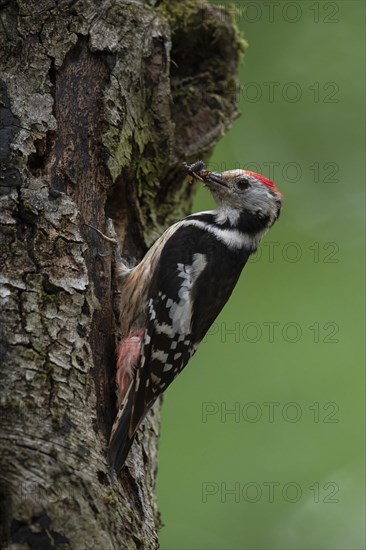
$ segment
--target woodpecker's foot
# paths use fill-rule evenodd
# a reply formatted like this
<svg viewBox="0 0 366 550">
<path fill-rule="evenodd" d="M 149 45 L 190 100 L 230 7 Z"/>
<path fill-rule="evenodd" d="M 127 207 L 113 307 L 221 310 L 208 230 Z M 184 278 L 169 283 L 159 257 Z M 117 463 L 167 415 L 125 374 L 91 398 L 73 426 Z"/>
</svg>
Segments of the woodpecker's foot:
<svg viewBox="0 0 366 550">
<path fill-rule="evenodd" d="M 106 222 L 107 230 L 111 235 L 110 237 L 106 235 L 101 231 L 95 227 L 89 224 L 85 223 L 85 225 L 91 228 L 95 231 L 105 240 L 117 246 L 118 246 L 118 243 L 112 220 L 108 218 Z"/>
<path fill-rule="evenodd" d="M 95 227 L 89 224 L 84 224 L 91 228 L 102 238 L 113 245 L 113 253 L 114 263 L 116 267 L 117 276 L 120 276 L 131 270 L 136 264 L 135 258 L 131 259 L 135 264 L 131 266 L 129 262 L 121 256 L 117 236 L 112 219 L 108 218 L 107 217 L 106 222 L 107 235 Z M 100 256 L 105 256 L 107 255 L 100 254 Z"/>
</svg>

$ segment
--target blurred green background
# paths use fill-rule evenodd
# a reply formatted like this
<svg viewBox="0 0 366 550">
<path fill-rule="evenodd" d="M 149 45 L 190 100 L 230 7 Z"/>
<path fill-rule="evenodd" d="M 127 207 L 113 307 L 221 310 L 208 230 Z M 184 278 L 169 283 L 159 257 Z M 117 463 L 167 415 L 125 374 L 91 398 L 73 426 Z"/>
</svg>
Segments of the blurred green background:
<svg viewBox="0 0 366 550">
<path fill-rule="evenodd" d="M 364 458 L 365 389 L 364 378 L 364 184 L 364 64 L 365 2 L 348 0 L 333 2 L 269 2 L 265 1 L 233 2 L 230 9 L 250 45 L 240 71 L 240 108 L 242 115 L 216 149 L 209 168 L 219 170 L 243 166 L 273 178 L 285 198 L 280 220 L 262 242 L 261 252 L 248 263 L 234 294 L 190 364 L 166 393 L 163 409 L 158 484 L 159 504 L 165 526 L 160 533 L 162 550 L 315 549 L 364 549 Z M 200 189 L 193 210 L 209 209 L 213 204 L 207 191 Z"/>
</svg>

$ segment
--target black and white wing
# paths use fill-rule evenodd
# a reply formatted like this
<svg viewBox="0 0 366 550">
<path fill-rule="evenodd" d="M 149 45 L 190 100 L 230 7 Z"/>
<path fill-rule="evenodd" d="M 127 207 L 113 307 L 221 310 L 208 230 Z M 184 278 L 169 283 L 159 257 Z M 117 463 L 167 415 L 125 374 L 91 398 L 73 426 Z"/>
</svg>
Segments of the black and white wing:
<svg viewBox="0 0 366 550">
<path fill-rule="evenodd" d="M 244 250 L 231 251 L 211 233 L 200 227 L 193 227 L 180 226 L 164 245 L 148 291 L 145 312 L 145 326 L 140 359 L 133 379 L 117 417 L 112 432 L 109 453 L 110 464 L 118 472 L 127 456 L 137 429 L 156 399 L 171 383 L 192 357 L 203 337 L 227 301 L 249 256 Z"/>
</svg>

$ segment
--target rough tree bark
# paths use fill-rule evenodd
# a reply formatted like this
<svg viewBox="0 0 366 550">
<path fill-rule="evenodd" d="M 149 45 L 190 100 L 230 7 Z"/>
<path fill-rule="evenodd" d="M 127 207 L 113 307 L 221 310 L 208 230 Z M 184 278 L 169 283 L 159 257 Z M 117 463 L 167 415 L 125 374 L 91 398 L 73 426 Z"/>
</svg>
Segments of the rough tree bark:
<svg viewBox="0 0 366 550">
<path fill-rule="evenodd" d="M 243 46 L 226 12 L 197 0 L 156 1 L 130 0 L 0 0 L 0 204 L 1 244 L 0 253 L 1 473 L 2 545 L 17 549 L 156 548 L 159 519 L 154 492 L 156 475 L 160 409 L 156 406 L 146 421 L 116 488 L 111 486 L 105 458 L 107 442 L 115 413 L 114 378 L 114 351 L 117 326 L 112 271 L 112 247 L 90 225 L 106 233 L 106 218 L 114 221 L 121 249 L 126 257 L 139 259 L 166 226 L 189 212 L 192 191 L 182 173 L 180 163 L 206 157 L 237 115 L 235 97 L 237 64 Z"/>
</svg>

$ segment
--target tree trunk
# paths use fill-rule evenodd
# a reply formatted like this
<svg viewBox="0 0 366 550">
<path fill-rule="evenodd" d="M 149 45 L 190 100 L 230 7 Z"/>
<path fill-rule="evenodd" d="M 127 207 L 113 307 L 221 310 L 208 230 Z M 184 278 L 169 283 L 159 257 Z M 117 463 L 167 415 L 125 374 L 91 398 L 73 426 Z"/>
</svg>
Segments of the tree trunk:
<svg viewBox="0 0 366 550">
<path fill-rule="evenodd" d="M 182 161 L 192 162 L 207 156 L 237 114 L 235 100 L 237 63 L 243 45 L 225 12 L 196 0 L 157 1 L 127 0 L 0 0 L 0 132 L 1 270 L 0 281 L 1 324 L 0 347 L 1 373 L 1 500 L 3 545 L 16 549 L 156 548 L 159 519 L 155 496 L 160 406 L 155 406 L 141 430 L 117 485 L 112 487 L 105 458 L 108 439 L 115 412 L 114 353 L 118 319 L 113 278 L 113 246 L 90 226 L 106 233 L 106 220 L 112 218 L 124 258 L 139 260 L 165 227 L 189 212 L 192 191 L 181 169 Z"/>
</svg>

